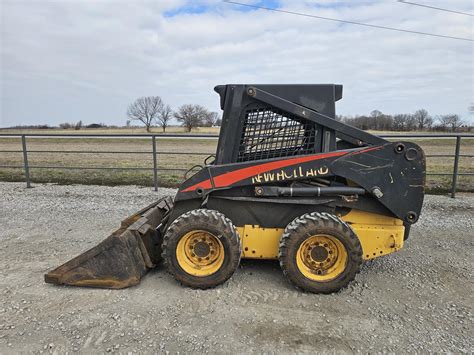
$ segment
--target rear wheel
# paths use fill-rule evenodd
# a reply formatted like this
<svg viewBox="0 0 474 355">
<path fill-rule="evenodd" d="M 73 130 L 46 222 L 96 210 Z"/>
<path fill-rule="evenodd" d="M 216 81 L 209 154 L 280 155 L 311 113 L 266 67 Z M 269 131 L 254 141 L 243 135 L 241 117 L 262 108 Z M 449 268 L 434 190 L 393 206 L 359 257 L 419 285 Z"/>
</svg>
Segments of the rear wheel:
<svg viewBox="0 0 474 355">
<path fill-rule="evenodd" d="M 331 293 L 339 290 L 352 281 L 359 270 L 362 263 L 362 248 L 356 235 L 347 224 L 332 214 L 313 212 L 297 218 L 287 226 L 280 242 L 279 262 L 285 275 L 296 287 L 315 293 Z"/>
<path fill-rule="evenodd" d="M 213 210 L 197 209 L 183 214 L 172 223 L 165 234 L 162 247 L 163 251 L 162 255 L 169 272 L 179 281 L 183 284 L 191 287 L 204 289 L 214 287 L 224 282 L 231 277 L 239 265 L 241 253 L 241 242 L 237 231 L 230 220 L 221 213 Z"/>
</svg>

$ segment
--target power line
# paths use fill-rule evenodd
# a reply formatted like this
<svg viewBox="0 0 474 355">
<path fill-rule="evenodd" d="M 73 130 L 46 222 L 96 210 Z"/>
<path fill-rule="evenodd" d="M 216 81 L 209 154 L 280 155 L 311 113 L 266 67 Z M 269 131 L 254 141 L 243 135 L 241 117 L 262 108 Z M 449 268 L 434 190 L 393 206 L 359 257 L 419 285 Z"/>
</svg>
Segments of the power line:
<svg viewBox="0 0 474 355">
<path fill-rule="evenodd" d="M 261 6 L 248 4 L 232 1 L 227 0 L 223 0 L 223 2 L 231 4 L 243 6 L 277 12 L 295 15 L 314 18 L 325 20 L 350 24 L 381 29 L 389 30 L 394 31 L 406 33 L 410 33 L 429 36 L 456 40 L 469 41 L 473 42 L 474 40 L 469 38 L 457 37 L 452 36 L 429 33 L 417 31 L 408 30 L 397 28 L 390 27 L 386 26 L 376 25 L 352 21 L 320 16 L 297 12 L 272 8 Z"/>
<path fill-rule="evenodd" d="M 469 16 L 474 17 L 474 14 L 458 11 L 442 8 L 427 5 L 411 2 L 402 0 L 398 0 L 398 2 L 406 4 L 411 5 L 428 8 L 437 10 L 442 11 L 454 13 Z"/>
</svg>

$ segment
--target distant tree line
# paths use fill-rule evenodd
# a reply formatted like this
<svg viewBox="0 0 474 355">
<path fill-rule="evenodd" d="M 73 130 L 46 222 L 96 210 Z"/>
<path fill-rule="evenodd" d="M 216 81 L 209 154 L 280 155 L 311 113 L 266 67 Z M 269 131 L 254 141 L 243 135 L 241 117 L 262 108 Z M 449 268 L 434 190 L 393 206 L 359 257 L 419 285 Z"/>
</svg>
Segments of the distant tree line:
<svg viewBox="0 0 474 355">
<path fill-rule="evenodd" d="M 4 129 L 52 129 L 56 128 L 67 129 L 72 129 L 79 130 L 83 128 L 120 128 L 117 126 L 107 126 L 106 124 L 100 123 L 99 124 L 95 123 L 84 125 L 82 121 L 79 121 L 75 123 L 61 123 L 57 126 L 53 126 L 41 124 L 37 125 L 20 125 L 12 126 L 5 128 L 1 128 Z"/>
<path fill-rule="evenodd" d="M 210 111 L 201 105 L 193 104 L 185 104 L 181 106 L 174 112 L 168 104 L 167 106 L 159 96 L 149 96 L 147 97 L 141 97 L 137 99 L 128 107 L 127 114 L 129 120 L 126 124 L 130 125 L 130 121 L 139 121 L 145 125 L 147 132 L 150 132 L 151 126 L 158 125 L 165 132 L 174 116 L 189 133 L 194 128 L 201 126 L 209 127 L 221 125 L 221 119 L 218 113 Z"/>
<path fill-rule="evenodd" d="M 152 126 L 162 127 L 164 133 L 169 126 L 174 117 L 188 132 L 197 127 L 204 127 L 221 126 L 222 121 L 221 117 L 217 112 L 213 112 L 200 105 L 194 104 L 184 104 L 175 111 L 168 105 L 167 106 L 159 96 L 140 97 L 128 106 L 127 113 L 128 119 L 126 123 L 126 127 L 131 127 L 132 122 L 136 121 L 144 125 L 149 133 Z M 378 110 L 374 110 L 368 115 L 347 116 L 339 115 L 335 119 L 363 130 L 396 131 L 448 131 L 452 132 L 465 131 L 471 132 L 474 126 L 462 120 L 458 114 L 450 114 L 431 116 L 426 109 L 420 109 L 413 113 L 391 114 L 385 114 Z M 83 128 L 95 129 L 102 128 L 119 128 L 119 126 L 96 123 L 86 125 L 81 121 L 74 123 L 60 123 L 58 128 L 79 130 Z M 8 129 L 49 129 L 56 128 L 48 125 L 23 125 L 11 127 Z M 474 103 L 468 107 L 470 113 L 474 113 Z"/>
<path fill-rule="evenodd" d="M 213 112 L 200 105 L 194 104 L 185 104 L 181 106 L 175 111 L 168 105 L 164 103 L 162 99 L 158 96 L 147 96 L 138 98 L 128 106 L 126 126 L 131 127 L 132 122 L 136 121 L 144 125 L 147 131 L 150 132 L 151 128 L 155 126 L 160 126 L 164 133 L 174 117 L 189 133 L 193 128 L 200 127 L 205 127 L 220 126 L 222 121 L 220 116 L 217 112 Z M 98 124 L 94 123 L 89 125 L 83 125 L 82 121 L 75 123 L 63 123 L 59 124 L 59 128 L 80 130 L 82 128 L 99 128 L 112 127 L 102 124 Z"/>
<path fill-rule="evenodd" d="M 467 125 L 457 114 L 452 114 L 440 115 L 433 117 L 424 109 L 420 109 L 413 113 L 399 114 L 391 115 L 385 114 L 378 110 L 374 110 L 368 115 L 354 116 L 337 116 L 338 120 L 363 130 L 401 131 L 427 131 L 431 130 L 436 131 L 446 131 L 457 132 L 462 127 L 466 125 L 466 129 L 470 131 L 472 127 Z"/>
</svg>

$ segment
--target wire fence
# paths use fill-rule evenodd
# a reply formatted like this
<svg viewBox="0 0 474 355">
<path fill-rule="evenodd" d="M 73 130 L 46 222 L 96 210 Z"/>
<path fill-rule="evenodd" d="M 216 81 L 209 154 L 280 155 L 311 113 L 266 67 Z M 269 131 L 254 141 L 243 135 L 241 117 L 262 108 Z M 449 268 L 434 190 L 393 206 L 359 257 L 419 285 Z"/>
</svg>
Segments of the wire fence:
<svg viewBox="0 0 474 355">
<path fill-rule="evenodd" d="M 2 164 L 0 159 L 0 169 L 22 169 L 27 188 L 31 187 L 30 171 L 36 169 L 84 170 L 107 170 L 111 171 L 130 170 L 150 171 L 153 175 L 153 187 L 156 192 L 159 186 L 158 171 L 176 171 L 185 172 L 190 170 L 189 168 L 163 167 L 158 167 L 159 155 L 186 156 L 207 156 L 212 155 L 216 152 L 158 151 L 159 141 L 167 139 L 178 139 L 195 140 L 206 139 L 217 140 L 219 136 L 210 134 L 93 134 L 26 134 L 0 133 L 0 139 L 5 138 L 21 138 L 21 149 L 13 150 L 0 150 L 0 153 L 22 153 L 22 165 L 8 164 Z M 33 153 L 38 154 L 119 154 L 145 155 L 151 157 L 152 164 L 148 166 L 65 166 L 47 164 L 35 165 L 30 164 L 29 155 Z M 44 139 L 52 139 L 56 138 L 71 139 L 144 139 L 149 140 L 148 144 L 150 149 L 146 151 L 130 150 L 94 150 L 28 149 L 29 143 L 39 138 Z M 474 134 L 397 134 L 395 135 L 381 135 L 379 136 L 390 140 L 397 139 L 448 139 L 455 140 L 454 147 L 454 154 L 427 154 L 426 158 L 453 158 L 452 171 L 427 172 L 427 175 L 451 177 L 451 198 L 456 196 L 458 176 L 474 177 L 474 172 L 459 172 L 460 158 L 474 158 L 474 154 L 461 154 L 461 146 L 462 140 L 474 139 Z"/>
</svg>

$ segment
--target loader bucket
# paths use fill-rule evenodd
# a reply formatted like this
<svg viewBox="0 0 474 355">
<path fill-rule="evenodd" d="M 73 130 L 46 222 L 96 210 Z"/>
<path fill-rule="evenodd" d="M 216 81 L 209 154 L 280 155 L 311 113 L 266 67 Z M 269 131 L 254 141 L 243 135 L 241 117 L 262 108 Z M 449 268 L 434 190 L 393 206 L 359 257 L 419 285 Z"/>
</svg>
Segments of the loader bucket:
<svg viewBox="0 0 474 355">
<path fill-rule="evenodd" d="M 134 214 L 123 221 L 120 228 L 113 233 L 98 245 L 51 271 L 45 274 L 45 282 L 53 284 L 118 289 L 136 285 L 149 269 L 154 268 L 161 260 L 161 243 L 160 226 L 165 224 L 173 205 L 171 197 L 165 197 Z"/>
</svg>

